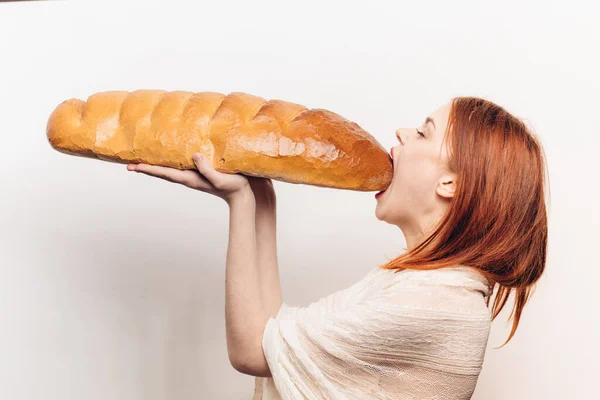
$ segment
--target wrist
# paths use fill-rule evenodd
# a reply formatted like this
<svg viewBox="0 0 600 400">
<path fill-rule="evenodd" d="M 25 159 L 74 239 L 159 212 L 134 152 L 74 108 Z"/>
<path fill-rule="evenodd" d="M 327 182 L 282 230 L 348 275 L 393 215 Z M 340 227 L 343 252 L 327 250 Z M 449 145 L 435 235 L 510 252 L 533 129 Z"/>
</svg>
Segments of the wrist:
<svg viewBox="0 0 600 400">
<path fill-rule="evenodd" d="M 265 192 L 260 193 L 254 192 L 255 199 L 257 207 L 261 208 L 262 209 L 274 209 L 276 206 L 276 197 L 274 192 L 272 193 L 263 193 Z"/>
<path fill-rule="evenodd" d="M 266 178 L 259 178 L 250 176 L 248 179 L 250 185 L 256 197 L 270 196 L 274 196 L 274 189 L 273 184 L 271 180 Z"/>
<path fill-rule="evenodd" d="M 249 185 L 248 186 L 231 193 L 228 197 L 224 198 L 224 199 L 231 208 L 234 204 L 243 203 L 255 203 L 254 195 Z"/>
</svg>

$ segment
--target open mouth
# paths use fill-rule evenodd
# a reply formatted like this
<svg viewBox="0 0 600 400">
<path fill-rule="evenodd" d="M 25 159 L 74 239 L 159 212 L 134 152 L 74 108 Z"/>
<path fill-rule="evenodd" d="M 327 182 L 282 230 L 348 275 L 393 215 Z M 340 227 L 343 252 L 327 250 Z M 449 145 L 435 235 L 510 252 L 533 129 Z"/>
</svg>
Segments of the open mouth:
<svg viewBox="0 0 600 400">
<path fill-rule="evenodd" d="M 379 192 L 375 194 L 375 198 L 379 198 L 382 195 L 388 190 L 389 190 L 392 185 L 391 183 L 386 189 Z"/>
</svg>

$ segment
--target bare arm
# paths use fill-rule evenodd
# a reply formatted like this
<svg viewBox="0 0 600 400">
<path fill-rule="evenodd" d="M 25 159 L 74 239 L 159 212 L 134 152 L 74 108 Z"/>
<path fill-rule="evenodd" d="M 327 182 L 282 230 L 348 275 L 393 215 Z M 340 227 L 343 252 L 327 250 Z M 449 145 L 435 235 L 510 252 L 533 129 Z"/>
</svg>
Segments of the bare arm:
<svg viewBox="0 0 600 400">
<path fill-rule="evenodd" d="M 254 193 L 256 202 L 256 238 L 258 257 L 258 269 L 260 289 L 262 297 L 263 305 L 268 317 L 275 318 L 282 304 L 282 298 L 277 257 L 276 230 L 276 196 L 271 180 L 249 178 L 250 184 Z"/>
<path fill-rule="evenodd" d="M 243 373 L 256 376 L 271 376 L 262 348 L 262 335 L 268 319 L 275 308 L 279 309 L 281 298 L 276 258 L 273 253 L 275 230 L 274 208 L 265 207 L 260 199 L 261 206 L 257 208 L 257 201 L 251 190 L 243 190 L 228 202 L 230 209 L 229 241 L 226 260 L 226 293 L 225 304 L 227 345 L 230 361 L 236 370 Z M 261 250 L 257 252 L 259 242 Z"/>
<path fill-rule="evenodd" d="M 142 164 L 128 164 L 128 170 L 139 172 L 218 196 L 227 202 L 230 209 L 229 240 L 226 261 L 226 290 L 225 303 L 227 347 L 230 361 L 236 370 L 248 374 L 258 376 L 271 376 L 262 348 L 262 337 L 268 318 L 276 315 L 281 303 L 281 293 L 277 266 L 275 236 L 275 194 L 270 179 L 249 177 L 239 174 L 226 174 L 216 171 L 210 162 L 198 152 L 193 158 L 198 170 L 181 170 L 161 166 Z"/>
</svg>

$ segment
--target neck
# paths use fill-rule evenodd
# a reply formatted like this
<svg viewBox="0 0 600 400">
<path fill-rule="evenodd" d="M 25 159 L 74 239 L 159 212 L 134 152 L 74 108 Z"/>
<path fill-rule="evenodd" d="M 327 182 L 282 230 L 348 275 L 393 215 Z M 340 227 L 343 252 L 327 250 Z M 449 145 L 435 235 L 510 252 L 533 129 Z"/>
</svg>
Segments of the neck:
<svg viewBox="0 0 600 400">
<path fill-rule="evenodd" d="M 413 249 L 422 240 L 431 234 L 441 219 L 445 210 L 439 210 L 434 214 L 422 216 L 411 221 L 404 221 L 403 223 L 399 223 L 398 226 L 402 232 L 405 238 L 408 251 Z"/>
</svg>

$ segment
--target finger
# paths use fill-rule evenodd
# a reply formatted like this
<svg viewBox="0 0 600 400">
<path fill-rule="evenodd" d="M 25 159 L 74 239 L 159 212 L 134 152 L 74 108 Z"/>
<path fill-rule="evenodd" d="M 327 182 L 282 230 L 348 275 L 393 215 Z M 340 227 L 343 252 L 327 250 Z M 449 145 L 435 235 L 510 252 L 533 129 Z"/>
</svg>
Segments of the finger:
<svg viewBox="0 0 600 400">
<path fill-rule="evenodd" d="M 185 185 L 196 189 L 207 190 L 211 189 L 211 184 L 194 170 L 181 170 L 173 168 L 146 164 L 138 164 L 135 170 L 144 174 L 160 178 L 171 182 Z"/>
<path fill-rule="evenodd" d="M 201 190 L 206 192 L 213 193 L 215 190 L 214 186 L 204 177 L 197 171 L 193 170 L 185 170 L 184 173 L 190 177 L 182 183 L 191 188 Z"/>
<path fill-rule="evenodd" d="M 150 165 L 142 164 L 137 164 L 135 171 L 141 173 L 152 176 L 172 182 L 179 183 L 182 177 L 172 171 L 169 171 L 166 167 Z"/>
<path fill-rule="evenodd" d="M 210 162 L 203 154 L 199 153 L 195 153 L 193 156 L 193 160 L 197 168 L 201 175 L 209 181 L 213 186 L 218 187 L 219 182 L 220 178 L 219 176 L 219 172 L 214 169 Z"/>
</svg>

